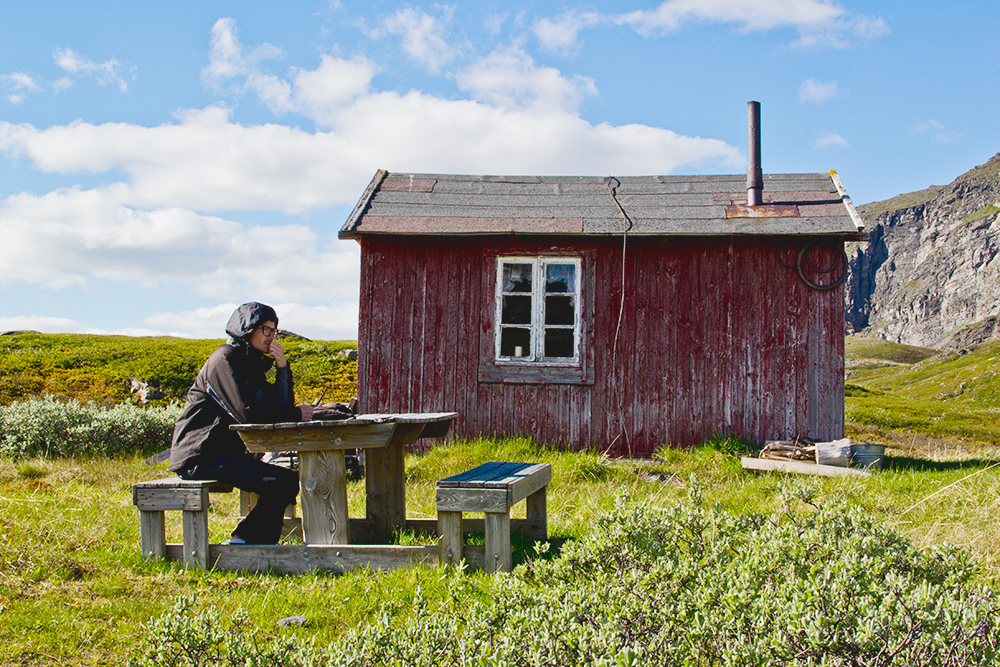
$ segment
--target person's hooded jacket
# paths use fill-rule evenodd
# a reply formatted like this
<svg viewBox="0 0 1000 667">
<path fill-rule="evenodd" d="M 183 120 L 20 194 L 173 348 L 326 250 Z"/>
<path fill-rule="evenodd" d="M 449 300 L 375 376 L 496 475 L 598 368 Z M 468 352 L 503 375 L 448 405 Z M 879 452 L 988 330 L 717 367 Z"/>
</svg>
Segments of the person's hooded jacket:
<svg viewBox="0 0 1000 667">
<path fill-rule="evenodd" d="M 232 315 L 226 328 L 230 340 L 215 350 L 201 369 L 187 395 L 185 409 L 175 425 L 170 454 L 170 470 L 176 472 L 203 461 L 245 454 L 247 450 L 238 433 L 229 429 L 230 425 L 238 423 L 271 423 L 300 421 L 300 412 L 294 403 L 292 374 L 289 366 L 277 368 L 274 384 L 267 382 L 266 375 L 274 361 L 251 346 L 250 337 L 254 330 L 267 321 L 279 322 L 272 307 L 260 303 L 252 302 L 240 306 Z"/>
</svg>

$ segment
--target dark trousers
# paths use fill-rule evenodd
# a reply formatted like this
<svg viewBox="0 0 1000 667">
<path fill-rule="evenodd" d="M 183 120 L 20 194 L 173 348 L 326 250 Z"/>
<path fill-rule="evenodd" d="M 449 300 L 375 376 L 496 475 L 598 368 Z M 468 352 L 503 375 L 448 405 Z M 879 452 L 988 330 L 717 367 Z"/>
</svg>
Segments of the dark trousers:
<svg viewBox="0 0 1000 667">
<path fill-rule="evenodd" d="M 275 544 L 280 540 L 285 508 L 294 501 L 299 489 L 298 473 L 290 469 L 265 463 L 248 455 L 221 458 L 196 464 L 178 472 L 182 479 L 213 479 L 240 489 L 258 494 L 258 502 L 232 532 L 232 537 L 239 537 L 249 544 Z"/>
</svg>

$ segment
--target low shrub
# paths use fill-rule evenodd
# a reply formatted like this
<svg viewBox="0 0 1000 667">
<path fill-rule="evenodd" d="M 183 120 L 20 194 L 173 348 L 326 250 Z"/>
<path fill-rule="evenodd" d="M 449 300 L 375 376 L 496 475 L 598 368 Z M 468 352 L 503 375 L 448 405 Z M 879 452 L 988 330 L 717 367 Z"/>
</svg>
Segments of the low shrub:
<svg viewBox="0 0 1000 667">
<path fill-rule="evenodd" d="M 159 451 L 169 446 L 174 424 L 182 408 L 176 404 L 163 407 L 143 408 L 126 402 L 110 408 L 85 405 L 74 399 L 62 401 L 46 395 L 41 398 L 15 402 L 7 406 L 0 406 L 0 454 L 18 460 L 39 457 L 112 456 Z"/>
<path fill-rule="evenodd" d="M 150 635 L 137 658 L 128 664 L 138 667 L 199 667 L 203 666 L 262 667 L 290 667 L 303 665 L 300 646 L 288 638 L 267 636 L 257 627 L 251 623 L 247 612 L 239 611 L 226 624 L 214 608 L 198 609 L 195 596 L 179 597 L 171 610 L 153 621 L 149 628 Z"/>
<path fill-rule="evenodd" d="M 493 580 L 491 596 L 478 595 L 466 571 L 445 572 L 449 594 L 432 603 L 417 590 L 409 609 L 400 609 L 398 600 L 387 600 L 375 622 L 352 630 L 330 645 L 293 645 L 282 636 L 263 636 L 243 621 L 220 633 L 216 620 L 182 603 L 155 623 L 135 659 L 135 664 L 207 665 L 184 656 L 181 646 L 202 646 L 222 664 L 267 664 L 232 649 L 252 642 L 261 654 L 288 665 L 620 665 L 991 665 L 1000 645 L 997 603 L 992 589 L 975 583 L 975 568 L 963 552 L 949 547 L 919 551 L 894 531 L 881 527 L 857 509 L 836 502 L 813 511 L 802 494 L 777 515 L 737 514 L 706 507 L 696 499 L 662 508 L 622 500 L 582 540 L 567 543 L 558 557 L 545 555 Z"/>
</svg>

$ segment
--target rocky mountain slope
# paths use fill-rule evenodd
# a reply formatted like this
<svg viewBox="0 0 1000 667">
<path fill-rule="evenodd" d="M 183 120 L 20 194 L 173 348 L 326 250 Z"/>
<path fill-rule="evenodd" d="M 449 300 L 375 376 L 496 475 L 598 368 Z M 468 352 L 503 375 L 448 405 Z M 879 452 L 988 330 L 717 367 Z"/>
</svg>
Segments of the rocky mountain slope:
<svg viewBox="0 0 1000 667">
<path fill-rule="evenodd" d="M 967 346 L 1000 336 L 1000 179 L 1000 152 L 988 162 L 958 177 L 953 183 L 858 207 L 869 232 L 869 242 L 849 245 L 850 271 L 845 292 L 847 331 L 910 345 L 950 349 Z"/>
</svg>

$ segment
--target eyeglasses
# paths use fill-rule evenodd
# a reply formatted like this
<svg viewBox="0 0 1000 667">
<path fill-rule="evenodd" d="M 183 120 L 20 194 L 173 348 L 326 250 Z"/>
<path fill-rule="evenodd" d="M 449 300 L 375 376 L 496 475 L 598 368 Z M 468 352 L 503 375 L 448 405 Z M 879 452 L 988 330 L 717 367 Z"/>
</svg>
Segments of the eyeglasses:
<svg viewBox="0 0 1000 667">
<path fill-rule="evenodd" d="M 260 327 L 260 329 L 264 336 L 267 337 L 271 336 L 275 334 L 278 328 L 264 325 Z"/>
</svg>

